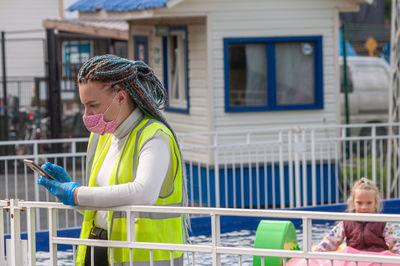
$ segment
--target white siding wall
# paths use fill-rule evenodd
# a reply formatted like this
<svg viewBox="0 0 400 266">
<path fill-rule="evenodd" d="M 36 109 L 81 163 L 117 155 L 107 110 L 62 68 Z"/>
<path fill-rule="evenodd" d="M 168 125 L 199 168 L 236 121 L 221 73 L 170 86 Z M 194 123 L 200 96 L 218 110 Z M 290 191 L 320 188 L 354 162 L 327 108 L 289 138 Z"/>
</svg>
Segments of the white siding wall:
<svg viewBox="0 0 400 266">
<path fill-rule="evenodd" d="M 189 49 L 190 115 L 171 113 L 166 114 L 178 133 L 202 131 L 220 131 L 250 129 L 261 129 L 314 124 L 318 125 L 339 123 L 338 86 L 338 63 L 336 62 L 338 54 L 338 29 L 339 25 L 338 16 L 338 11 L 355 11 L 358 7 L 357 1 L 347 0 L 250 0 L 246 1 L 238 0 L 186 0 L 171 8 L 153 9 L 155 18 L 182 18 L 178 20 L 181 25 L 187 17 L 206 17 L 206 25 L 189 25 Z M 323 88 L 324 108 L 320 110 L 296 111 L 229 113 L 225 113 L 224 104 L 224 97 L 223 38 L 238 37 L 311 36 L 323 36 Z M 124 18 L 134 17 L 137 12 L 119 14 Z M 89 17 L 104 16 L 105 12 L 98 14 L 85 14 Z M 185 143 L 194 144 L 203 141 L 191 140 Z M 107 13 L 107 17 L 111 18 L 117 14 Z"/>
<path fill-rule="evenodd" d="M 58 0 L 40 0 L 36 1 L 28 0 L 0 0 L 0 31 L 6 31 L 6 72 L 8 80 L 8 84 L 7 91 L 9 95 L 20 96 L 20 105 L 25 105 L 29 104 L 32 93 L 32 81 L 33 77 L 41 77 L 45 76 L 46 35 L 42 25 L 42 20 L 48 18 L 55 18 L 59 16 L 58 4 Z M 2 84 L 0 84 L 1 99 L 3 95 Z M 21 83 L 11 82 L 17 80 L 25 80 Z M 0 69 L 2 69 L 2 60 L 0 56 Z"/>
<path fill-rule="evenodd" d="M 187 0 L 173 8 L 157 10 L 157 15 L 174 16 L 198 12 L 199 15 L 208 15 L 207 29 L 210 33 L 211 51 L 211 63 L 212 71 L 210 71 L 213 89 L 213 94 L 211 98 L 214 102 L 209 104 L 214 107 L 214 121 L 209 130 L 221 131 L 248 128 L 272 128 L 290 125 L 321 124 L 339 123 L 337 98 L 338 92 L 337 76 L 338 72 L 336 60 L 337 56 L 337 32 L 338 22 L 337 15 L 340 9 L 351 10 L 357 7 L 353 1 L 317 0 L 271 0 L 267 1 L 263 0 L 243 1 L 236 0 L 224 1 L 205 0 L 201 1 Z M 311 36 L 323 36 L 323 78 L 324 108 L 320 110 L 266 112 L 225 113 L 224 104 L 224 96 L 223 39 L 229 37 L 262 37 L 285 36 Z M 204 100 L 192 97 L 189 103 L 203 105 Z M 173 121 L 179 125 L 179 120 Z M 204 37 L 208 36 L 204 32 Z"/>
<path fill-rule="evenodd" d="M 6 52 L 7 76 L 44 76 L 45 72 L 44 61 L 44 51 L 43 40 L 45 40 L 45 32 L 42 26 L 42 20 L 48 18 L 55 18 L 59 16 L 58 4 L 58 0 L 41 0 L 37 1 L 27 0 L 0 0 L 0 31 L 6 31 L 6 45 Z M 17 41 L 11 39 L 22 39 L 24 38 L 33 38 L 29 41 Z M 17 31 L 29 31 L 21 33 L 11 33 Z"/>
<path fill-rule="evenodd" d="M 189 25 L 187 29 L 188 31 L 188 62 L 189 84 L 189 92 L 190 110 L 189 114 L 182 114 L 170 112 L 166 112 L 168 119 L 175 125 L 175 129 L 179 132 L 190 132 L 205 131 L 209 128 L 208 121 L 208 115 L 209 109 L 207 99 L 207 82 L 206 67 L 207 63 L 206 50 L 206 41 L 204 37 L 206 34 L 205 25 Z"/>
<path fill-rule="evenodd" d="M 204 37 L 206 30 L 204 23 L 203 25 L 188 25 L 188 57 L 190 110 L 190 114 L 183 114 L 171 112 L 165 112 L 168 119 L 174 126 L 177 132 L 192 132 L 205 131 L 209 130 L 208 119 L 207 115 L 209 110 L 207 98 L 207 79 L 206 66 L 207 62 L 206 51 L 206 41 Z M 138 35 L 147 36 L 149 43 L 149 64 L 153 69 L 159 78 L 163 81 L 163 55 L 162 38 L 155 35 L 155 30 L 153 26 L 143 26 L 133 22 L 130 27 L 131 29 L 129 49 L 131 50 L 130 57 L 133 58 L 133 36 Z M 154 60 L 154 49 L 159 49 L 161 58 L 160 62 L 157 65 Z"/>
<path fill-rule="evenodd" d="M 280 11 L 271 6 L 261 7 L 257 10 L 245 12 L 213 14 L 213 23 L 211 30 L 213 34 L 214 54 L 214 74 L 215 88 L 214 92 L 216 117 L 215 126 L 216 130 L 231 130 L 243 128 L 278 127 L 289 125 L 320 124 L 325 123 L 338 123 L 336 111 L 339 107 L 336 102 L 336 89 L 334 61 L 336 54 L 334 40 L 334 18 L 335 10 L 327 7 L 325 1 L 300 1 L 303 2 L 316 2 L 311 11 L 309 7 L 305 7 L 297 1 L 292 1 L 293 7 L 284 9 Z M 223 49 L 223 38 L 230 37 L 262 37 L 285 36 L 308 36 L 311 35 L 323 36 L 323 80 L 324 106 L 323 110 L 293 111 L 238 113 L 224 113 L 224 97 L 225 93 L 224 88 Z M 238 18 L 240 24 L 233 27 L 229 25 L 232 17 Z M 265 16 L 262 21 L 256 21 Z"/>
</svg>

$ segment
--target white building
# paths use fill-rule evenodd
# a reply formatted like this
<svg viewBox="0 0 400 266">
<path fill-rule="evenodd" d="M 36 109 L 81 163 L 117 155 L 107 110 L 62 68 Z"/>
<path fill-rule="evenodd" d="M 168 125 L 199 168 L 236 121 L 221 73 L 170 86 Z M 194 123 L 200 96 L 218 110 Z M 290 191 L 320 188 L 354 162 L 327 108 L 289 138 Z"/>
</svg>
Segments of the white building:
<svg viewBox="0 0 400 266">
<path fill-rule="evenodd" d="M 334 124 L 340 121 L 338 99 L 339 90 L 338 41 L 339 11 L 355 11 L 363 0 L 297 0 L 211 1 L 198 0 L 170 1 L 127 1 L 116 4 L 111 1 L 104 0 L 100 2 L 77 1 L 70 9 L 79 11 L 80 18 L 125 19 L 130 23 L 129 58 L 145 59 L 163 80 L 169 92 L 169 105 L 166 110 L 168 118 L 178 132 L 214 131 L 239 130 L 244 128 L 261 129 L 291 125 L 314 124 Z"/>
<path fill-rule="evenodd" d="M 33 82 L 35 77 L 42 78 L 46 76 L 46 32 L 42 25 L 42 20 L 46 18 L 59 18 L 64 16 L 63 4 L 63 0 L 42 0 L 38 1 L 24 0 L 12 1 L 14 0 L 2 0 L 0 3 L 0 31 L 5 32 L 5 45 L 7 85 L 7 92 L 9 96 L 19 96 L 21 105 L 29 105 L 32 95 L 32 90 Z M 3 86 L 1 82 L 0 98 L 3 98 Z M 0 69 L 2 69 L 2 59 L 0 56 Z"/>
<path fill-rule="evenodd" d="M 230 0 L 175 0 L 153 1 L 149 0 L 116 2 L 109 0 L 91 2 L 80 0 L 68 8 L 79 12 L 80 19 L 125 19 L 130 25 L 129 33 L 128 54 L 130 58 L 143 60 L 149 64 L 163 81 L 169 95 L 169 103 L 166 109 L 167 118 L 178 133 L 210 131 L 222 132 L 242 130 L 270 130 L 282 127 L 293 127 L 307 125 L 318 126 L 340 124 L 339 79 L 338 55 L 339 51 L 339 12 L 356 11 L 364 0 L 250 0 L 246 1 Z M 284 201 L 285 189 L 300 189 L 300 178 L 304 187 L 311 185 L 311 171 L 313 171 L 313 182 L 320 182 L 330 175 L 323 190 L 327 194 L 338 190 L 338 169 L 327 166 L 326 161 L 334 158 L 330 152 L 321 154 L 319 164 L 312 167 L 308 162 L 313 153 L 309 152 L 310 146 L 299 136 L 295 136 L 298 145 L 281 147 L 282 139 L 278 140 L 276 132 L 258 136 L 259 140 L 275 141 L 278 148 L 253 146 L 252 150 L 239 150 L 237 154 L 230 150 L 186 151 L 184 158 L 195 161 L 197 166 L 187 165 L 191 172 L 197 174 L 202 183 L 203 191 L 210 188 L 207 182 L 215 177 L 216 188 L 231 190 L 223 179 L 230 180 L 239 188 L 244 189 L 243 184 L 252 182 L 252 174 L 263 168 L 265 178 L 277 184 L 280 178 L 280 200 Z M 213 145 L 215 140 L 206 135 L 196 135 L 185 138 L 185 145 Z M 236 144 L 240 141 L 236 135 L 220 135 L 219 143 Z M 292 155 L 301 158 L 304 164 L 292 167 Z M 276 165 L 277 149 L 281 149 L 279 170 Z M 236 174 L 244 171 L 242 183 L 234 178 Z M 212 170 L 224 163 L 225 170 L 220 167 L 217 175 Z M 269 158 L 260 148 L 268 150 Z M 267 164 L 260 168 L 257 163 L 262 162 Z M 300 203 L 300 190 L 296 195 Z M 192 185 L 197 186 L 196 176 Z M 294 137 L 289 132 L 287 139 Z M 276 170 L 277 174 L 266 174 Z M 321 131 L 314 134 L 326 134 Z M 304 191 L 305 202 L 307 197 Z"/>
</svg>

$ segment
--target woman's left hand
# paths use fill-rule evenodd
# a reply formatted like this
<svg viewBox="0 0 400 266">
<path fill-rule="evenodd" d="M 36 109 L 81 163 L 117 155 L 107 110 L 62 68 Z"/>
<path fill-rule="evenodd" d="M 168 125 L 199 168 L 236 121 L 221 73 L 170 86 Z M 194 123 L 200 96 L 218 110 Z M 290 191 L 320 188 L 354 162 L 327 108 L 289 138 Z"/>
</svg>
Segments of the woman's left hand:
<svg viewBox="0 0 400 266">
<path fill-rule="evenodd" d="M 53 195 L 57 197 L 57 199 L 67 205 L 75 206 L 77 205 L 74 200 L 74 190 L 80 186 L 77 182 L 65 182 L 63 183 L 52 180 L 45 177 L 41 177 L 38 181 L 38 184 L 44 187 Z"/>
</svg>

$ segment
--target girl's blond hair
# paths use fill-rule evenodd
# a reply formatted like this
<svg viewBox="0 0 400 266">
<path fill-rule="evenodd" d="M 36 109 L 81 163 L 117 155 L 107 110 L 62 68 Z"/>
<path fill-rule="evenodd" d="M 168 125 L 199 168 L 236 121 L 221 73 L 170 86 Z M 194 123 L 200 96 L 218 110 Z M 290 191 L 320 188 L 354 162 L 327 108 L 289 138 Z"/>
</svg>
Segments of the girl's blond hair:
<svg viewBox="0 0 400 266">
<path fill-rule="evenodd" d="M 375 193 L 375 205 L 376 207 L 375 212 L 378 213 L 382 211 L 381 195 L 375 183 L 368 179 L 364 177 L 354 183 L 350 196 L 347 200 L 347 206 L 348 204 L 347 211 L 350 212 L 354 212 L 355 210 L 354 202 L 355 192 L 357 190 L 365 190 L 374 191 Z"/>
</svg>

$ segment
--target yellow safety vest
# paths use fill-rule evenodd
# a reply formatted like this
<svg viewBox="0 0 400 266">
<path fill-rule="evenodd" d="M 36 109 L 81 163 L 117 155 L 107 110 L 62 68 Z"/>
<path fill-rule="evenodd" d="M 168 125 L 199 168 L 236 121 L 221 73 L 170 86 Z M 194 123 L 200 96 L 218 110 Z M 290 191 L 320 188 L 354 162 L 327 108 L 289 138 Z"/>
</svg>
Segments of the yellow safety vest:
<svg viewBox="0 0 400 266">
<path fill-rule="evenodd" d="M 182 193 L 182 165 L 181 156 L 176 142 L 170 130 L 163 124 L 146 116 L 143 120 L 131 131 L 126 139 L 117 161 L 115 163 L 109 181 L 109 185 L 122 184 L 134 181 L 138 163 L 138 155 L 141 148 L 144 144 L 160 130 L 166 133 L 170 138 L 171 159 L 173 162 L 173 170 L 169 171 L 163 182 L 161 190 L 155 205 L 170 206 L 183 206 Z M 135 240 L 138 242 L 152 242 L 182 244 L 185 236 L 184 227 L 184 221 L 181 215 L 153 213 L 139 213 L 139 218 L 135 224 Z M 95 179 L 111 143 L 112 134 L 106 134 L 102 136 L 96 135 L 92 133 L 89 140 L 87 162 L 88 162 L 87 173 L 89 177 L 89 186 L 96 186 Z M 108 211 L 108 239 L 112 240 L 127 241 L 127 225 L 126 212 L 120 212 Z M 80 239 L 88 239 L 91 229 L 94 225 L 96 211 L 92 210 L 85 210 Z M 132 249 L 132 257 L 135 265 L 149 265 L 150 257 L 150 251 L 145 249 Z M 154 265 L 170 265 L 171 256 L 169 251 L 153 250 L 152 253 Z M 113 252 L 114 264 L 126 262 L 130 262 L 130 250 L 127 248 L 114 248 Z M 84 265 L 87 246 L 80 245 L 78 251 L 76 265 Z M 174 259 L 182 259 L 183 252 L 178 251 L 174 251 L 173 254 Z M 110 248 L 108 251 L 109 263 L 111 264 Z"/>
</svg>

